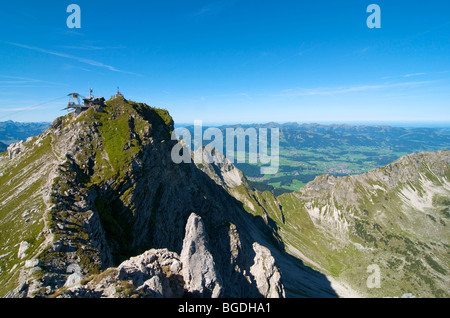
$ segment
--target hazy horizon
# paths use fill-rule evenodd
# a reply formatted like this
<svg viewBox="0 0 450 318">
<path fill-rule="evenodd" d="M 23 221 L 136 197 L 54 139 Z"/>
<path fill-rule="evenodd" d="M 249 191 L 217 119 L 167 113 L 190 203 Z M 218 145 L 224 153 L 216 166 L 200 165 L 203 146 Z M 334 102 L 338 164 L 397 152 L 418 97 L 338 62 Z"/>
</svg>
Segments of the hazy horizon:
<svg viewBox="0 0 450 318">
<path fill-rule="evenodd" d="M 209 122 L 203 122 L 203 126 L 208 127 L 216 127 L 232 125 L 253 125 L 273 123 L 282 124 L 296 123 L 300 125 L 316 124 L 321 125 L 338 125 L 361 126 L 388 126 L 402 128 L 433 128 L 437 129 L 444 128 L 450 128 L 450 121 L 440 122 L 413 122 L 376 122 L 378 121 L 370 122 L 366 121 L 344 122 L 334 121 L 336 122 L 310 121 L 312 122 L 294 121 L 279 122 L 271 121 L 265 122 Z M 186 122 L 181 122 L 179 123 L 175 122 L 175 127 L 183 127 L 190 126 L 194 125 L 194 122 L 190 123 Z"/>
<path fill-rule="evenodd" d="M 287 121 L 281 122 L 269 121 L 261 122 L 249 121 L 247 122 L 202 122 L 204 127 L 215 127 L 235 125 L 260 125 L 274 123 L 282 125 L 285 124 L 291 124 L 295 123 L 301 125 L 308 125 L 312 124 L 325 125 L 338 125 L 361 126 L 386 126 L 402 128 L 424 128 L 441 129 L 450 128 L 450 121 L 428 121 L 430 122 L 412 121 L 408 122 L 380 121 L 310 121 L 306 122 L 302 121 Z M 49 124 L 53 121 L 25 121 L 3 120 L 5 121 L 0 121 L 0 123 L 4 123 L 9 122 L 25 124 L 43 124 L 41 123 Z M 193 126 L 195 122 L 181 122 L 179 123 L 174 120 L 174 124 L 176 128 L 181 127 Z"/>
</svg>

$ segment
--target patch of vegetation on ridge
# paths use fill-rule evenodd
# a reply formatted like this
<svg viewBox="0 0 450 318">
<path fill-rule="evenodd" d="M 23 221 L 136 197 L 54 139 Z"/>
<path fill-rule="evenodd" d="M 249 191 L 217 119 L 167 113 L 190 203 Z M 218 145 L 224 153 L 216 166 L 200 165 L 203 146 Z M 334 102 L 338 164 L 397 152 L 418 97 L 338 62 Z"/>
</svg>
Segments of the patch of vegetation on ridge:
<svg viewBox="0 0 450 318">
<path fill-rule="evenodd" d="M 42 232 L 44 227 L 42 217 L 46 209 L 43 199 L 40 192 L 46 183 L 47 177 L 46 173 L 35 175 L 42 166 L 42 162 L 51 160 L 52 156 L 51 145 L 51 138 L 47 137 L 41 141 L 39 145 L 33 145 L 34 140 L 23 143 L 28 149 L 26 153 L 20 155 L 13 161 L 7 162 L 2 168 L 0 176 L 0 198 L 1 202 L 0 215 L 0 297 L 4 295 L 15 287 L 21 266 L 37 252 L 44 239 Z M 19 259 L 18 254 L 18 247 L 23 240 L 30 244 L 23 259 Z"/>
<path fill-rule="evenodd" d="M 95 165 L 91 174 L 91 185 L 99 184 L 108 180 L 116 180 L 117 183 L 126 178 L 129 172 L 132 161 L 137 159 L 143 148 L 147 144 L 153 139 L 162 140 L 170 140 L 171 133 L 173 130 L 173 121 L 167 110 L 155 108 L 153 108 L 145 104 L 128 101 L 121 97 L 109 99 L 99 112 L 92 108 L 82 113 L 75 121 L 95 127 L 96 133 L 100 138 L 91 142 L 91 149 L 83 156 L 87 157 L 94 153 L 95 159 Z"/>
<path fill-rule="evenodd" d="M 133 217 L 135 213 L 135 208 L 133 203 L 134 187 L 130 187 L 129 180 L 135 176 L 133 169 L 134 161 L 138 163 L 144 147 L 154 139 L 159 140 L 169 140 L 173 127 L 173 121 L 169 114 L 166 110 L 149 107 L 145 104 L 128 101 L 123 98 L 119 97 L 107 101 L 102 111 L 86 113 L 92 120 L 100 138 L 93 147 L 95 155 L 95 161 L 91 178 L 87 186 L 92 189 L 104 188 L 102 191 L 94 191 L 103 193 L 94 202 L 108 239 L 112 241 L 116 251 L 115 262 L 121 261 L 137 253 L 141 250 L 132 244 Z"/>
</svg>

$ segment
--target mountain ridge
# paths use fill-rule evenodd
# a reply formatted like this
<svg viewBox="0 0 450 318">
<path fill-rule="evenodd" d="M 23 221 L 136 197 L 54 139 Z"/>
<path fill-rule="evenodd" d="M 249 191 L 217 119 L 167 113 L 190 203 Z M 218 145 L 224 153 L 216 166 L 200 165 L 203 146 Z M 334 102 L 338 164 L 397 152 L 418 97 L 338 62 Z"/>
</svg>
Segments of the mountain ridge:
<svg viewBox="0 0 450 318">
<path fill-rule="evenodd" d="M 171 150 L 178 141 L 171 139 L 173 121 L 167 111 L 128 101 L 121 97 L 109 100 L 105 104 L 77 115 L 73 113 L 55 120 L 46 132 L 25 142 L 14 144 L 8 156 L 1 157 L 0 172 L 0 184 L 8 186 L 9 192 L 1 192 L 0 197 L 4 198 L 1 218 L 2 234 L 2 290 L 9 297 L 128 297 L 152 297 L 184 294 L 199 297 L 217 296 L 224 297 L 283 297 L 295 293 L 333 297 L 337 296 L 323 275 L 304 266 L 302 262 L 279 250 L 274 230 L 258 217 L 245 212 L 241 203 L 229 195 L 227 191 L 192 163 L 177 165 L 171 161 Z M 215 264 L 196 261 L 195 249 L 185 250 L 183 242 L 187 240 L 209 252 Z M 209 289 L 216 284 L 188 283 L 202 281 L 199 272 L 184 273 L 199 266 L 202 273 L 209 272 L 208 268 L 216 268 L 215 278 L 220 287 Z M 188 222 L 192 217 L 200 219 L 203 230 L 188 231 Z M 282 278 L 287 268 L 296 269 L 296 279 L 288 281 Z M 19 195 L 25 195 L 30 187 L 39 189 L 31 198 L 21 197 L 21 204 L 16 204 Z M 305 284 L 302 279 L 305 275 L 313 277 L 317 289 Z M 168 263 L 177 265 L 161 271 Z M 106 276 L 110 282 L 108 288 L 104 286 Z M 188 240 L 188 233 L 197 233 Z M 160 278 L 148 277 L 152 273 Z M 37 180 L 31 183 L 33 174 Z"/>
</svg>

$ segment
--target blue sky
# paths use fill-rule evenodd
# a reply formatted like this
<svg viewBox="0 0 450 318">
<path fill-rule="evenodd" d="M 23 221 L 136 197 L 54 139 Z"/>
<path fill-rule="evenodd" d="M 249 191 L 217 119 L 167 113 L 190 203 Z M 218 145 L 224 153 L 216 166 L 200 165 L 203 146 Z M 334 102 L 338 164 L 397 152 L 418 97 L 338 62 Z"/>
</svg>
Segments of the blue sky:
<svg viewBox="0 0 450 318">
<path fill-rule="evenodd" d="M 115 93 L 118 85 L 126 98 L 169 110 L 177 123 L 191 123 L 195 120 L 202 120 L 206 123 L 267 122 L 271 121 L 324 122 L 450 122 L 450 0 L 410 1 L 388 0 L 242 1 L 233 0 L 89 1 L 80 0 L 62 1 L 3 1 L 0 10 L 0 121 L 50 121 L 62 114 L 68 99 L 65 95 L 74 91 L 87 95 L 90 86 L 94 89 L 94 95 L 108 98 Z M 81 7 L 81 29 L 68 29 L 66 7 L 73 2 Z M 368 29 L 366 7 L 373 2 L 381 7 L 381 29 Z"/>
</svg>

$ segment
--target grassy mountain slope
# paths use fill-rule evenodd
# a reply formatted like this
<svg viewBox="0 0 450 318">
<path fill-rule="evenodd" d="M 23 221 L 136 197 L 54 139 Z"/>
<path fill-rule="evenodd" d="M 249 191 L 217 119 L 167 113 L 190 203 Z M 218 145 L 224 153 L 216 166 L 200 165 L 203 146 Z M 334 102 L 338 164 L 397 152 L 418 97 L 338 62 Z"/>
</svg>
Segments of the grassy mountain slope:
<svg viewBox="0 0 450 318">
<path fill-rule="evenodd" d="M 0 281 L 2 292 L 14 286 L 19 273 L 19 268 L 24 265 L 25 261 L 40 252 L 40 248 L 49 235 L 46 212 L 50 205 L 49 194 L 51 190 L 51 180 L 55 173 L 55 166 L 59 160 L 52 149 L 53 139 L 51 135 L 47 133 L 33 138 L 24 144 L 26 150 L 13 161 L 10 161 L 6 154 L 0 157 L 0 263 L 1 270 Z M 18 250 L 22 240 L 30 244 L 23 257 L 18 257 Z"/>
<path fill-rule="evenodd" d="M 450 237 L 448 229 L 450 200 L 450 151 L 439 151 L 405 156 L 393 163 L 362 175 L 343 177 L 336 177 L 328 175 L 320 176 L 299 191 L 275 197 L 269 192 L 249 191 L 243 187 L 233 190 L 236 197 L 243 201 L 250 212 L 268 217 L 275 221 L 278 232 L 289 252 L 301 258 L 308 264 L 362 295 L 373 297 L 389 296 L 393 297 L 408 293 L 421 297 L 448 297 L 450 291 L 448 282 Z M 381 288 L 367 288 L 367 282 L 369 278 L 368 267 L 373 264 L 380 268 Z"/>
</svg>

